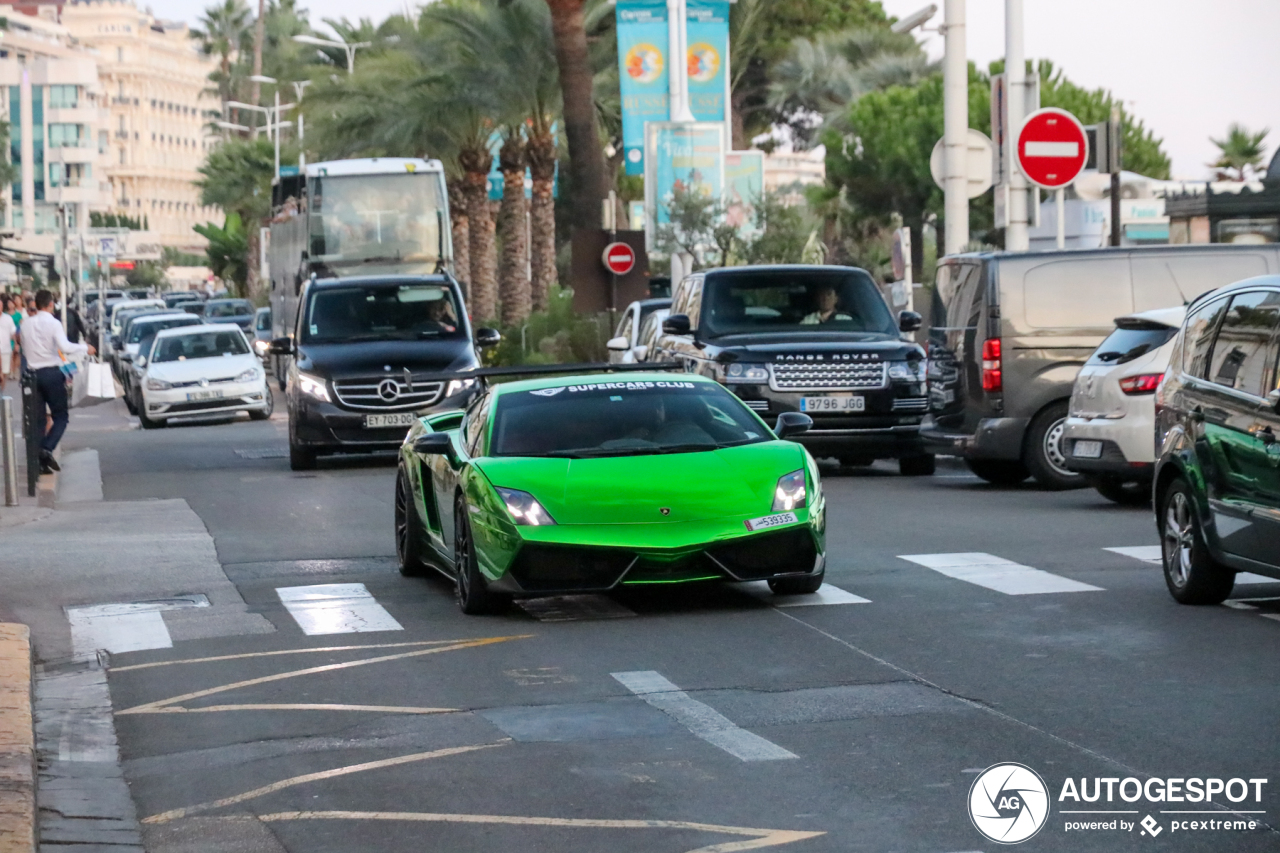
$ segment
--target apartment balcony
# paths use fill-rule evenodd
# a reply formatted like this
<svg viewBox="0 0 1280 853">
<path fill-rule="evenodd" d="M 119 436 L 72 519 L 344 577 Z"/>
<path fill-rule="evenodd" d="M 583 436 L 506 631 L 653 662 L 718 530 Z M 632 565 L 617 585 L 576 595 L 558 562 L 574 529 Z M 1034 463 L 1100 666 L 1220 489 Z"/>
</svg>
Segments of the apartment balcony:
<svg viewBox="0 0 1280 853">
<path fill-rule="evenodd" d="M 97 204 L 105 198 L 100 191 L 100 183 L 95 180 L 89 180 L 78 186 L 68 186 L 52 187 L 46 186 L 45 201 L 51 203 L 62 203 L 69 204 L 84 203 L 92 205 Z"/>
<path fill-rule="evenodd" d="M 47 161 L 51 162 L 72 163 L 97 163 L 99 155 L 96 145 L 86 144 L 82 146 L 50 147 L 46 148 L 45 156 Z"/>
<path fill-rule="evenodd" d="M 50 124 L 59 123 L 78 124 L 93 127 L 106 123 L 109 119 L 109 111 L 84 103 L 82 103 L 75 107 L 62 107 L 58 108 L 46 107 L 45 112 L 46 122 Z"/>
</svg>

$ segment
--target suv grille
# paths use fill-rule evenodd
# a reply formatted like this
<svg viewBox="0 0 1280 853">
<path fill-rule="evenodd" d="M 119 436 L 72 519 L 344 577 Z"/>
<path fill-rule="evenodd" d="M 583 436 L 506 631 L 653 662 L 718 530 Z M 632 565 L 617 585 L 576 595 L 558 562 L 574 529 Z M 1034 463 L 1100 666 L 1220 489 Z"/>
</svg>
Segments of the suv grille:
<svg viewBox="0 0 1280 853">
<path fill-rule="evenodd" d="M 334 380 L 333 384 L 338 403 L 352 409 L 384 411 L 410 411 L 427 407 L 435 403 L 442 395 L 444 383 L 437 381 L 427 381 L 406 383 L 404 374 L 386 374 L 379 376 L 363 378 Z"/>
<path fill-rule="evenodd" d="M 776 363 L 771 365 L 771 384 L 775 390 L 783 391 L 794 390 L 799 391 L 812 390 L 817 391 L 871 389 L 884 388 L 886 383 L 886 366 L 884 362 L 864 363 L 823 363 L 805 362 L 801 363 Z"/>
</svg>

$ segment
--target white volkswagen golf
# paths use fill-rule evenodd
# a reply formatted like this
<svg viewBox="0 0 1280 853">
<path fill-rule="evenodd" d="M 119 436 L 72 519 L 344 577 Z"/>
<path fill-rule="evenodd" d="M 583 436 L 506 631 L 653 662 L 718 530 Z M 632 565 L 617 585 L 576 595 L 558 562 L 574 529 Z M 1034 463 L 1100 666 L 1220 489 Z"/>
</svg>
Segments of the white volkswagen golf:
<svg viewBox="0 0 1280 853">
<path fill-rule="evenodd" d="M 1149 499 L 1155 457 L 1154 436 L 1154 393 L 1168 365 L 1174 338 L 1182 324 L 1186 312 L 1184 306 L 1146 311 L 1116 319 L 1116 329 L 1103 341 L 1080 370 L 1074 386 L 1062 440 L 1067 468 L 1080 472 L 1101 495 L 1117 503 L 1140 504 Z"/>
<path fill-rule="evenodd" d="M 148 355 L 139 356 L 141 404 L 138 412 L 142 426 L 147 429 L 162 427 L 172 417 L 229 413 L 246 411 L 253 420 L 269 419 L 273 409 L 273 397 L 267 386 L 263 368 L 239 327 L 228 324 L 177 327 L 157 333 Z"/>
</svg>

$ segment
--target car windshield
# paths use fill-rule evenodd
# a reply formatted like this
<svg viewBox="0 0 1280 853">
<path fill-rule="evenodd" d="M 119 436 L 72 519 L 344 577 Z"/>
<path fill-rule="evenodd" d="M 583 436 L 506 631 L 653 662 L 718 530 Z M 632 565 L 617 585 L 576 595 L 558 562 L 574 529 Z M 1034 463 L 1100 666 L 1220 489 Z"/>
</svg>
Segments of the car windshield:
<svg viewBox="0 0 1280 853">
<path fill-rule="evenodd" d="M 720 273 L 705 278 L 702 315 L 698 324 L 703 335 L 709 338 L 742 333 L 815 333 L 830 332 L 859 333 L 880 338 L 898 338 L 897 324 L 869 275 L 861 270 L 829 271 L 792 271 L 781 270 Z"/>
<path fill-rule="evenodd" d="M 772 436 L 734 396 L 716 385 L 675 379 L 667 380 L 610 381 L 504 393 L 499 398 L 494 417 L 491 450 L 493 456 L 524 456 L 586 458 L 703 451 L 770 440 Z"/>
<path fill-rule="evenodd" d="M 132 324 L 127 343 L 138 343 L 145 337 L 153 337 L 161 330 L 187 325 L 195 325 L 198 321 L 193 317 L 175 317 L 166 319 Z"/>
<path fill-rule="evenodd" d="M 1177 329 L 1161 325 L 1152 325 L 1143 327 L 1118 328 L 1109 335 L 1088 360 L 1088 365 L 1119 365 L 1133 360 L 1165 344 L 1176 334 Z"/>
<path fill-rule="evenodd" d="M 460 314 L 451 288 L 435 285 L 372 285 L 317 289 L 310 297 L 302 339 L 309 343 L 392 340 L 465 339 L 465 329 L 459 319 Z"/>
<path fill-rule="evenodd" d="M 413 173 L 403 172 L 396 174 L 309 177 L 312 204 L 310 218 L 311 260 L 333 266 L 348 266 L 386 260 L 436 262 L 440 248 L 439 212 L 444 209 L 438 173 L 423 172 Z"/>
<path fill-rule="evenodd" d="M 211 331 L 161 338 L 157 341 L 153 362 L 170 362 L 201 358 L 224 357 L 247 354 L 249 350 L 243 335 L 232 325 L 228 331 Z"/>
<path fill-rule="evenodd" d="M 194 315 L 203 315 L 206 305 L 202 302 L 192 301 L 194 302 L 185 302 L 179 303 L 174 306 L 176 310 L 181 310 Z"/>
<path fill-rule="evenodd" d="M 244 316 L 253 314 L 255 309 L 249 301 L 232 301 L 208 304 L 204 313 L 208 317 L 221 317 Z"/>
<path fill-rule="evenodd" d="M 267 331 L 271 329 L 271 315 L 269 311 L 265 310 L 259 312 L 256 318 L 255 329 L 259 331 Z"/>
</svg>

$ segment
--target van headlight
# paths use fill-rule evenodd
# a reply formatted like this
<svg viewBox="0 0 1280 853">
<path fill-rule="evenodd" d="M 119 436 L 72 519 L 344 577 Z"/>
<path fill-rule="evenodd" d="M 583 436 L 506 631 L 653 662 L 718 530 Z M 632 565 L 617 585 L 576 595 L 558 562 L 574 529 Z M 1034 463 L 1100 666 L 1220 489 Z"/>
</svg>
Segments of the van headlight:
<svg viewBox="0 0 1280 853">
<path fill-rule="evenodd" d="M 261 374 L 257 367 L 247 369 L 235 377 L 235 382 L 248 382 L 253 381 L 259 378 Z"/>
<path fill-rule="evenodd" d="M 300 392 L 319 400 L 326 402 L 332 402 L 324 379 L 303 373 L 299 373 L 297 380 L 298 388 Z"/>
<path fill-rule="evenodd" d="M 474 387 L 476 383 L 476 379 L 463 379 L 459 380 L 450 380 L 446 388 L 445 397 L 448 398 Z"/>
<path fill-rule="evenodd" d="M 777 483 L 771 512 L 789 511 L 805 507 L 807 503 L 806 476 L 805 471 L 801 469 L 782 476 Z"/>
</svg>

